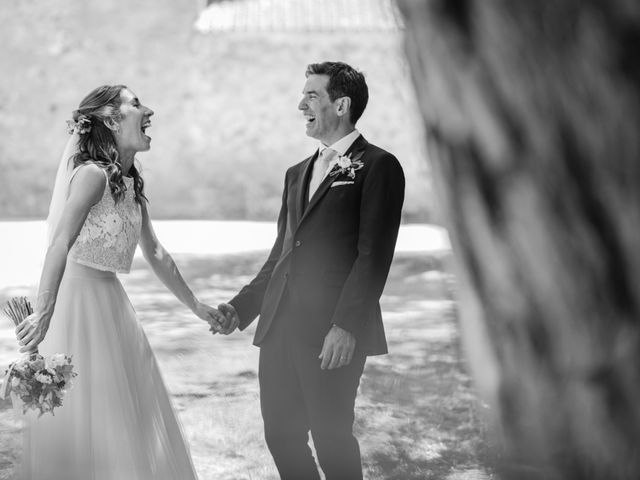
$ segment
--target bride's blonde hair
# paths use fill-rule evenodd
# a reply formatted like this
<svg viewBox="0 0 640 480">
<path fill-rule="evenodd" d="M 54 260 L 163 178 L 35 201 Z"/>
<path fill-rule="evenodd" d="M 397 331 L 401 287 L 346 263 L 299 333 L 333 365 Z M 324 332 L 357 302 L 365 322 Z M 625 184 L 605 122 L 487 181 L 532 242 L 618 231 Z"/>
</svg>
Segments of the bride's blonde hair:
<svg viewBox="0 0 640 480">
<path fill-rule="evenodd" d="M 97 164 L 107 172 L 110 190 L 116 202 L 123 198 L 126 190 L 123 178 L 121 165 L 115 139 L 114 132 L 119 127 L 121 99 L 120 94 L 122 90 L 128 88 L 124 85 L 104 85 L 93 90 L 81 101 L 78 109 L 73 111 L 72 118 L 72 124 L 80 126 L 75 131 L 79 134 L 78 147 L 78 152 L 73 159 L 74 168 L 89 162 Z M 134 181 L 135 200 L 139 203 L 147 200 L 144 194 L 144 182 L 138 170 L 134 164 L 129 171 Z"/>
</svg>

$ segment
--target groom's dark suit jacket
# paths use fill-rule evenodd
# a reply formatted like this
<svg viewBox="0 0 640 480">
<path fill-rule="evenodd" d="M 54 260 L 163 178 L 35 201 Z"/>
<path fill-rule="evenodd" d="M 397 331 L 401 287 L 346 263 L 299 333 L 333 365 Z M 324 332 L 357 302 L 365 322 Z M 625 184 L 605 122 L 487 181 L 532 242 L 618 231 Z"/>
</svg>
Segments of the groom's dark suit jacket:
<svg viewBox="0 0 640 480">
<path fill-rule="evenodd" d="M 230 301 L 239 315 L 241 329 L 245 329 L 259 313 L 260 317 L 253 343 L 259 346 L 280 314 L 290 318 L 289 326 L 302 342 L 321 347 L 325 336 L 333 323 L 354 334 L 358 348 L 368 355 L 384 354 L 387 350 L 379 302 L 388 274 L 394 251 L 401 217 L 405 183 L 402 168 L 393 155 L 369 143 L 360 135 L 346 153 L 364 164 L 352 180 L 346 173 L 326 177 L 308 203 L 308 186 L 317 153 L 289 169 L 286 174 L 277 237 L 268 259 L 256 277 Z M 286 290 L 286 313 L 281 307 Z"/>
</svg>

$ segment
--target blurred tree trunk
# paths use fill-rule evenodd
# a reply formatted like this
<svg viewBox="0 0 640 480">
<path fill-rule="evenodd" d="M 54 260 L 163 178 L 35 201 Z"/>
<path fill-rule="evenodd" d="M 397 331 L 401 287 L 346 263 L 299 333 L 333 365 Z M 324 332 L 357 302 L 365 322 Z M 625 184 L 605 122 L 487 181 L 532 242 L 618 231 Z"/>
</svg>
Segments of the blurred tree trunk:
<svg viewBox="0 0 640 480">
<path fill-rule="evenodd" d="M 503 479 L 640 479 L 640 56 L 640 3 L 636 0 L 398 0 L 407 27 L 405 45 L 423 118 L 436 186 L 461 270 L 463 331 L 470 349 L 469 360 L 481 390 L 489 399 L 504 438 L 505 458 L 501 468 Z"/>
</svg>

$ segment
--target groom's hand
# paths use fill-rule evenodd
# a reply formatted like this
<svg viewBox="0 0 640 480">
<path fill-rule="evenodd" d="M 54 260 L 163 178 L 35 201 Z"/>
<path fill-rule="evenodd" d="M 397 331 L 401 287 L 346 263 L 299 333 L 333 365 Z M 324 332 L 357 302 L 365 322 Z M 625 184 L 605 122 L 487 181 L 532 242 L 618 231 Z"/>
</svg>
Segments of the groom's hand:
<svg viewBox="0 0 640 480">
<path fill-rule="evenodd" d="M 354 335 L 338 326 L 334 324 L 325 337 L 322 350 L 319 356 L 321 360 L 321 369 L 333 369 L 342 367 L 348 365 L 351 361 L 354 353 L 356 342 Z"/>
<path fill-rule="evenodd" d="M 208 323 L 210 327 L 210 331 L 214 334 L 221 332 L 225 319 L 224 315 L 216 309 L 208 305 L 198 302 L 196 306 L 193 311 L 198 317 Z"/>
<path fill-rule="evenodd" d="M 231 333 L 238 327 L 240 322 L 239 317 L 235 309 L 232 305 L 225 303 L 221 303 L 218 307 L 219 311 L 224 315 L 225 321 L 221 328 L 220 333 L 227 335 Z"/>
</svg>

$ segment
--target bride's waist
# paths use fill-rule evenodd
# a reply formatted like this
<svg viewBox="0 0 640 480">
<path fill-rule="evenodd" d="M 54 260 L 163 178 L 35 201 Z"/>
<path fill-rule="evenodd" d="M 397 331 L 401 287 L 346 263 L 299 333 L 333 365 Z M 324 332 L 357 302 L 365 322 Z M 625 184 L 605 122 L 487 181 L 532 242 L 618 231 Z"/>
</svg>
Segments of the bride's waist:
<svg viewBox="0 0 640 480">
<path fill-rule="evenodd" d="M 112 271 L 99 269 L 97 268 L 79 263 L 69 258 L 67 261 L 65 269 L 65 276 L 72 277 L 76 277 L 113 279 L 117 278 L 116 273 Z"/>
</svg>

